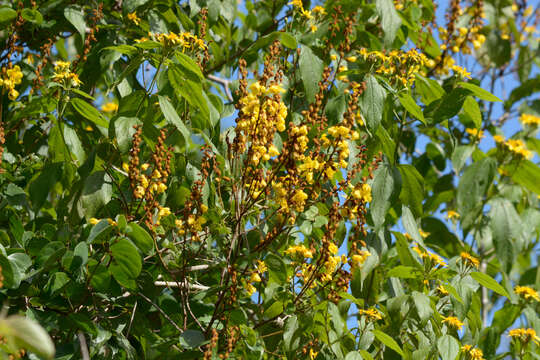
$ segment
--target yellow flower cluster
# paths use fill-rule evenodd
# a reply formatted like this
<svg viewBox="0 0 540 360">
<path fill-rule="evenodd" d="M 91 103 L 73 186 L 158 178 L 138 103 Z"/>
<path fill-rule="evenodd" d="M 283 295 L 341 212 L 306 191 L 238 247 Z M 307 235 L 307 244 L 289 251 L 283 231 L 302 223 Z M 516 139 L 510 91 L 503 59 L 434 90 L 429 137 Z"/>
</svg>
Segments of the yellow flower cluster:
<svg viewBox="0 0 540 360">
<path fill-rule="evenodd" d="M 361 309 L 358 311 L 359 315 L 365 316 L 368 321 L 375 321 L 380 320 L 382 319 L 382 315 L 379 312 L 379 311 L 373 308 L 371 308 L 364 310 L 365 309 Z"/>
<path fill-rule="evenodd" d="M 312 258 L 313 256 L 312 251 L 308 249 L 303 245 L 296 245 L 288 248 L 285 252 L 285 254 L 290 256 L 293 257 L 301 255 L 304 258 Z"/>
<path fill-rule="evenodd" d="M 439 294 L 443 296 L 448 296 L 449 294 L 449 293 L 443 285 L 439 285 L 436 289 Z"/>
<path fill-rule="evenodd" d="M 462 78 L 466 79 L 470 79 L 471 73 L 464 68 L 455 64 L 455 60 L 451 56 L 447 55 L 442 59 L 440 55 L 434 60 L 436 61 L 430 60 L 428 66 L 428 67 L 433 68 L 437 64 L 441 64 L 435 68 L 435 73 L 439 75 L 448 75 L 451 69 L 455 74 L 460 76 Z"/>
<path fill-rule="evenodd" d="M 255 285 L 254 287 L 253 283 L 257 283 L 262 281 L 261 276 L 267 271 L 267 267 L 264 261 L 258 260 L 257 261 L 256 270 L 251 273 L 250 278 L 248 282 L 246 282 L 245 288 L 249 296 L 253 295 L 253 294 L 256 290 Z"/>
<path fill-rule="evenodd" d="M 415 245 L 411 249 L 416 252 L 422 259 L 429 259 L 432 263 L 434 267 L 439 266 L 443 267 L 447 265 L 443 258 L 438 255 L 438 254 L 425 251 L 420 248 L 418 244 L 413 244 Z"/>
<path fill-rule="evenodd" d="M 536 301 L 540 302 L 540 297 L 537 292 L 533 289 L 529 287 L 525 286 L 516 286 L 514 290 L 516 294 L 522 297 L 526 300 L 534 299 Z"/>
<path fill-rule="evenodd" d="M 401 83 L 403 86 L 408 87 L 413 85 L 415 80 L 415 74 L 419 72 L 422 67 L 434 65 L 423 53 L 419 53 L 415 48 L 408 51 L 397 50 L 393 50 L 387 53 L 379 51 L 373 51 L 369 52 L 364 48 L 359 50 L 359 54 L 375 68 L 375 72 L 386 76 L 393 77 L 397 83 Z"/>
<path fill-rule="evenodd" d="M 524 114 L 526 113 L 522 114 L 521 115 L 519 119 L 522 124 L 527 125 L 536 126 L 540 125 L 540 117 L 530 114 Z"/>
<path fill-rule="evenodd" d="M 308 130 L 306 125 L 298 126 L 292 125 L 291 128 L 291 133 L 290 131 L 291 136 L 294 140 L 294 147 L 293 158 L 298 161 L 301 161 L 305 159 L 305 153 L 307 149 L 309 140 L 307 136 Z"/>
<path fill-rule="evenodd" d="M 273 140 L 276 130 L 281 132 L 285 130 L 285 119 L 287 115 L 287 109 L 284 103 L 281 101 L 280 94 L 285 91 L 281 86 L 276 84 L 266 87 L 260 84 L 260 82 L 255 82 L 249 86 L 249 93 L 240 99 L 241 111 L 244 116 L 240 117 L 236 129 L 237 135 L 239 139 L 240 151 L 245 151 L 245 144 L 248 137 L 251 139 L 253 153 L 250 160 L 254 165 L 258 164 L 260 160 L 267 161 L 271 158 L 280 155 L 277 149 L 273 144 Z"/>
<path fill-rule="evenodd" d="M 363 184 L 358 184 L 355 186 L 349 185 L 352 191 L 351 192 L 352 197 L 365 203 L 371 202 L 372 200 L 372 196 L 371 187 L 369 184 L 365 183 Z"/>
<path fill-rule="evenodd" d="M 469 27 L 471 28 L 460 27 L 456 29 L 454 34 L 451 34 L 450 39 L 448 43 L 444 43 L 440 46 L 443 51 L 448 49 L 455 53 L 461 52 L 465 54 L 470 54 L 471 50 L 469 43 L 471 44 L 475 50 L 478 50 L 486 40 L 486 38 L 483 34 L 479 34 L 480 27 L 476 26 Z M 449 39 L 449 35 L 447 29 L 440 27 L 439 30 L 439 36 L 441 40 L 445 41 Z"/>
<path fill-rule="evenodd" d="M 460 214 L 453 210 L 448 210 L 446 215 L 447 219 L 453 219 L 451 220 L 458 219 L 460 218 Z"/>
<path fill-rule="evenodd" d="M 205 50 L 207 46 L 204 41 L 205 40 L 199 38 L 195 35 L 186 32 L 182 32 L 178 34 L 171 32 L 167 34 L 163 33 L 153 33 L 149 32 L 149 37 L 154 40 L 160 43 L 165 47 L 173 47 L 180 46 L 182 49 L 182 51 L 189 50 Z"/>
<path fill-rule="evenodd" d="M 496 143 L 519 157 L 522 157 L 526 159 L 529 159 L 533 157 L 533 152 L 527 149 L 524 142 L 520 139 L 509 139 L 505 141 L 504 137 L 500 135 L 495 135 L 493 138 Z"/>
<path fill-rule="evenodd" d="M 333 126 L 328 129 L 328 134 L 332 139 L 328 138 L 327 134 L 321 135 L 322 146 L 326 148 L 333 147 L 338 150 L 338 161 L 334 161 L 326 166 L 325 174 L 328 179 L 332 179 L 335 172 L 340 168 L 347 168 L 348 164 L 347 160 L 350 154 L 348 140 L 356 141 L 359 137 L 358 131 L 352 130 L 346 126 L 340 125 L 338 126 Z"/>
<path fill-rule="evenodd" d="M 136 12 L 132 12 L 127 15 L 128 19 L 134 23 L 134 24 L 138 26 L 140 23 L 141 19 L 137 16 Z"/>
<path fill-rule="evenodd" d="M 465 345 L 461 347 L 461 351 L 466 355 L 466 359 L 471 360 L 485 360 L 483 357 L 483 351 L 477 348 L 474 348 L 470 345 Z"/>
<path fill-rule="evenodd" d="M 457 330 L 460 330 L 464 324 L 464 323 L 460 321 L 457 317 L 451 316 L 447 317 L 444 317 L 442 321 L 442 322 L 447 324 L 449 326 Z"/>
<path fill-rule="evenodd" d="M 484 138 L 484 133 L 481 129 L 473 128 L 467 128 L 465 131 L 470 135 L 473 137 L 477 139 L 481 139 Z"/>
<path fill-rule="evenodd" d="M 202 216 L 193 215 L 195 214 L 190 214 L 186 222 L 180 219 L 175 219 L 175 225 L 178 229 L 177 232 L 179 236 L 185 235 L 187 229 L 190 233 L 196 233 L 202 231 L 202 227 L 207 221 L 205 217 L 201 215 Z M 206 205 L 202 205 L 201 210 L 203 214 L 207 212 L 208 209 Z"/>
<path fill-rule="evenodd" d="M 520 328 L 516 329 L 510 330 L 508 336 L 514 339 L 519 341 L 523 344 L 526 344 L 530 342 L 530 341 L 534 341 L 537 345 L 540 345 L 540 339 L 536 334 L 535 330 L 531 328 Z"/>
<path fill-rule="evenodd" d="M 461 260 L 465 265 L 478 268 L 479 266 L 479 260 L 475 257 L 466 252 L 461 252 L 460 255 Z"/>
<path fill-rule="evenodd" d="M 118 104 L 117 104 L 113 102 L 108 102 L 104 104 L 103 104 L 101 108 L 102 111 L 106 113 L 113 113 L 117 111 L 118 109 Z"/>
<path fill-rule="evenodd" d="M 4 90 L 8 92 L 8 96 L 10 100 L 15 100 L 19 95 L 19 91 L 15 90 L 15 86 L 21 83 L 23 75 L 19 66 L 15 65 L 14 67 L 10 69 L 2 68 L 0 79 L 0 87 L 4 87 Z"/>
<path fill-rule="evenodd" d="M 93 217 L 89 219 L 89 223 L 93 225 L 95 225 L 101 221 L 101 219 L 98 219 Z M 108 218 L 106 219 L 109 225 L 113 226 L 117 226 L 117 223 L 113 220 L 110 218 Z"/>
<path fill-rule="evenodd" d="M 53 81 L 65 85 L 63 86 L 67 86 L 78 87 L 81 83 L 81 82 L 77 74 L 73 73 L 70 69 L 71 63 L 63 61 L 56 61 L 54 68 Z"/>
<path fill-rule="evenodd" d="M 356 252 L 358 253 L 351 256 L 352 263 L 352 266 L 355 267 L 355 266 L 360 267 L 366 260 L 372 254 L 368 251 L 366 250 L 360 250 Z"/>
<path fill-rule="evenodd" d="M 158 170 L 154 170 L 151 174 L 140 174 L 137 179 L 139 184 L 135 189 L 135 197 L 138 199 L 142 199 L 144 196 L 146 191 L 150 191 L 150 193 L 154 193 L 161 194 L 167 190 L 167 186 L 165 183 L 167 180 L 168 174 L 161 174 Z M 141 169 L 143 172 L 147 172 L 151 164 L 145 163 L 141 165 Z M 123 162 L 122 167 L 124 171 L 129 172 L 129 165 Z"/>
</svg>

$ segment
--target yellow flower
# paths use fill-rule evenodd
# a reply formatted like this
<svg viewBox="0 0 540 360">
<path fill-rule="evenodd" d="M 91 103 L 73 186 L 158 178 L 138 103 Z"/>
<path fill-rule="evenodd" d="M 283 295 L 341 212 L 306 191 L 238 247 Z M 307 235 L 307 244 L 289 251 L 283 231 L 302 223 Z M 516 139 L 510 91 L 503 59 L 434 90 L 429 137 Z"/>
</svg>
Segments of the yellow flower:
<svg viewBox="0 0 540 360">
<path fill-rule="evenodd" d="M 479 260 L 475 257 L 466 252 L 461 252 L 460 255 L 461 259 L 465 265 L 472 266 L 478 268 L 479 264 Z"/>
<path fill-rule="evenodd" d="M 467 128 L 466 131 L 467 133 L 476 138 L 481 139 L 484 137 L 483 131 L 481 129 L 471 128 Z"/>
<path fill-rule="evenodd" d="M 452 210 L 448 210 L 446 215 L 447 219 L 459 219 L 460 217 L 459 213 L 456 213 L 458 212 Z"/>
<path fill-rule="evenodd" d="M 318 352 L 314 351 L 313 348 L 310 348 L 309 354 L 310 358 L 310 360 L 312 360 L 316 359 L 316 358 L 318 354 Z"/>
<path fill-rule="evenodd" d="M 371 255 L 369 251 L 360 250 L 358 254 L 352 255 L 352 257 L 351 258 L 353 263 L 351 264 L 354 266 L 360 266 L 366 261 L 367 257 L 368 257 Z"/>
<path fill-rule="evenodd" d="M 113 226 L 117 226 L 117 223 L 113 220 L 111 218 L 107 218 L 107 223 L 108 221 L 109 225 Z"/>
<path fill-rule="evenodd" d="M 267 271 L 268 269 L 264 261 L 258 260 L 257 261 L 257 266 L 256 264 L 257 270 L 261 274 Z"/>
<path fill-rule="evenodd" d="M 504 144 L 505 147 L 513 153 L 521 157 L 528 158 L 526 159 L 532 158 L 533 154 L 532 152 L 527 149 L 526 148 L 525 143 L 520 139 L 508 139 Z"/>
<path fill-rule="evenodd" d="M 444 317 L 443 321 L 441 322 L 448 324 L 448 326 L 449 326 L 457 330 L 460 330 L 464 324 L 464 323 L 460 321 L 457 317 L 450 316 L 448 317 Z"/>
<path fill-rule="evenodd" d="M 371 188 L 369 184 L 362 184 L 359 188 L 355 188 L 355 189 L 352 194 L 355 199 L 361 200 L 364 202 L 371 202 L 372 200 Z"/>
<path fill-rule="evenodd" d="M 326 13 L 326 10 L 321 6 L 315 6 L 312 10 L 312 12 L 317 13 L 323 15 L 327 14 Z"/>
<path fill-rule="evenodd" d="M 522 297 L 526 300 L 535 299 L 533 300 L 540 301 L 540 297 L 537 292 L 533 289 L 529 287 L 525 286 L 516 286 L 514 290 L 516 294 Z"/>
<path fill-rule="evenodd" d="M 109 103 L 105 103 L 101 108 L 102 111 L 108 113 L 112 113 L 117 111 L 118 109 L 118 104 L 111 102 L 107 102 Z"/>
<path fill-rule="evenodd" d="M 536 334 L 535 330 L 531 328 L 518 328 L 520 329 L 516 329 L 510 330 L 508 336 L 516 340 L 518 340 L 523 344 L 525 345 L 531 341 L 533 341 L 538 345 L 540 345 L 539 340 L 540 342 L 540 339 Z"/>
<path fill-rule="evenodd" d="M 246 283 L 245 289 L 247 292 L 249 296 L 251 296 L 256 292 L 256 288 L 250 283 Z"/>
<path fill-rule="evenodd" d="M 100 220 L 96 218 L 92 218 L 94 217 L 90 218 L 89 223 L 93 225 L 96 225 Z"/>
<path fill-rule="evenodd" d="M 361 309 L 357 312 L 361 315 L 366 317 L 368 321 L 375 321 L 380 320 L 382 319 L 382 315 L 379 312 L 379 311 L 373 308 L 369 308 L 371 309 L 363 310 L 365 309 Z"/>
<path fill-rule="evenodd" d="M 461 347 L 461 351 L 467 355 L 467 359 L 474 360 L 485 360 L 483 357 L 483 351 L 477 348 L 474 348 L 470 345 L 465 345 Z"/>
<path fill-rule="evenodd" d="M 288 248 L 285 252 L 285 254 L 291 256 L 300 255 L 305 258 L 312 258 L 313 256 L 312 252 L 303 245 L 295 245 L 297 246 L 292 246 Z"/>
<path fill-rule="evenodd" d="M 442 296 L 448 296 L 449 294 L 449 292 L 445 289 L 443 285 L 439 285 L 436 289 L 438 293 L 439 292 Z"/>
<path fill-rule="evenodd" d="M 252 282 L 261 282 L 261 279 L 258 273 L 257 272 L 253 272 L 251 275 L 250 280 Z"/>
<path fill-rule="evenodd" d="M 160 218 L 167 216 L 171 214 L 170 208 L 168 207 L 162 207 L 159 209 L 158 216 Z"/>
<path fill-rule="evenodd" d="M 357 61 L 357 57 L 355 56 L 348 56 L 350 57 L 346 57 L 346 60 L 349 62 L 355 62 Z"/>
<path fill-rule="evenodd" d="M 127 15 L 128 19 L 134 23 L 134 24 L 138 26 L 140 23 L 141 19 L 137 16 L 136 12 L 132 12 Z"/>
<path fill-rule="evenodd" d="M 419 234 L 420 234 L 422 238 L 426 238 L 431 234 L 428 232 L 426 232 L 421 229 L 419 229 Z"/>
<path fill-rule="evenodd" d="M 143 186 L 139 185 L 135 188 L 134 195 L 135 197 L 141 199 L 139 198 L 143 198 L 145 193 L 145 188 Z"/>
<path fill-rule="evenodd" d="M 328 247 L 329 252 L 333 255 L 334 255 L 338 252 L 338 248 L 335 244 L 331 242 Z"/>
<path fill-rule="evenodd" d="M 528 125 L 532 125 L 536 126 L 540 124 L 540 117 L 530 114 L 521 114 L 520 118 L 519 119 L 521 123 Z"/>
<path fill-rule="evenodd" d="M 317 31 L 318 27 L 315 25 L 311 25 L 310 28 L 311 32 L 313 33 Z"/>
<path fill-rule="evenodd" d="M 331 54 L 330 57 L 331 60 L 336 60 L 337 58 L 338 57 L 334 54 Z"/>
</svg>

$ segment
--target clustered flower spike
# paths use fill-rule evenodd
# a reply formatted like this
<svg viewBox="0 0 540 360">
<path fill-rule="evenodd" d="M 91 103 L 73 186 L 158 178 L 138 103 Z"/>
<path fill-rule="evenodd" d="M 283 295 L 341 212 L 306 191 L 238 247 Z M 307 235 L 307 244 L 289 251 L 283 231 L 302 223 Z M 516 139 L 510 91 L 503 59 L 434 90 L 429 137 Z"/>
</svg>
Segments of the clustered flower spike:
<svg viewBox="0 0 540 360">
<path fill-rule="evenodd" d="M 57 61 L 54 66 L 54 73 L 52 79 L 53 81 L 61 84 L 68 87 L 78 87 L 81 83 L 80 79 L 76 73 L 74 73 L 70 70 L 71 64 L 70 62 L 61 61 Z"/>
<path fill-rule="evenodd" d="M 19 92 L 15 88 L 15 86 L 21 83 L 23 75 L 19 66 L 17 65 L 9 69 L 3 67 L 0 76 L 0 88 L 4 87 L 4 91 L 8 91 L 8 96 L 10 100 L 15 100 L 19 96 Z"/>
</svg>

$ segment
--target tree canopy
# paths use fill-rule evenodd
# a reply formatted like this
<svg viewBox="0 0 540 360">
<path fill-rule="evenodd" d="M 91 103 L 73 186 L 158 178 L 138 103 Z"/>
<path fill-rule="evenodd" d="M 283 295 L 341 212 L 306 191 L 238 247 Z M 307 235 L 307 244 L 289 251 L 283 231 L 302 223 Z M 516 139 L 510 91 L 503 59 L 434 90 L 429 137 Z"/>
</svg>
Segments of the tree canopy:
<svg viewBox="0 0 540 360">
<path fill-rule="evenodd" d="M 0 302 L 0 355 L 7 359 L 435 359 L 540 359 L 540 271 L 538 265 L 540 182 L 538 127 L 540 123 L 538 5 L 522 0 L 452 0 L 447 3 L 428 0 L 257 0 L 90 0 L 0 0 Z"/>
</svg>

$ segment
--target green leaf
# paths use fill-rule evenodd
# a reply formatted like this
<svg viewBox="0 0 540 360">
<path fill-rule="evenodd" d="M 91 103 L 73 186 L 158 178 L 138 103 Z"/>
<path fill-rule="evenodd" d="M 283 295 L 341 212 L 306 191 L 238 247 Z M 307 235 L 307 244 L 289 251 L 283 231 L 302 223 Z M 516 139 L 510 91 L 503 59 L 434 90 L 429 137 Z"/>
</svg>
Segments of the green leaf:
<svg viewBox="0 0 540 360">
<path fill-rule="evenodd" d="M 136 125 L 140 125 L 141 121 L 137 118 L 133 117 L 129 117 L 119 116 L 114 121 L 114 134 L 111 134 L 108 136 L 112 139 L 116 139 L 119 149 L 121 153 L 126 153 L 129 151 L 133 137 L 136 131 L 134 127 Z"/>
<path fill-rule="evenodd" d="M 490 158 L 485 158 L 468 166 L 460 180 L 457 191 L 457 203 L 459 211 L 458 212 L 464 216 L 478 205 L 482 200 L 488 188 L 492 181 L 496 171 L 496 164 L 494 160 Z"/>
<path fill-rule="evenodd" d="M 400 102 L 405 109 L 412 115 L 423 123 L 426 124 L 422 111 L 422 110 L 419 105 L 417 105 L 415 101 L 412 97 L 408 92 L 402 92 L 398 94 L 400 101 Z"/>
<path fill-rule="evenodd" d="M 88 220 L 96 215 L 101 208 L 111 200 L 112 196 L 112 185 L 109 176 L 103 171 L 93 172 L 85 181 L 83 190 L 77 206 L 80 214 Z"/>
<path fill-rule="evenodd" d="M 183 72 L 179 66 L 175 65 L 176 66 L 171 65 L 168 70 L 168 78 L 171 84 L 176 91 L 177 95 L 187 100 L 193 109 L 197 109 L 207 119 L 209 115 L 209 110 L 208 105 L 202 94 L 203 90 L 200 81 L 194 81 L 189 78 L 189 74 L 187 75 Z"/>
<path fill-rule="evenodd" d="M 204 78 L 199 66 L 194 62 L 192 58 L 182 53 L 177 51 L 175 54 L 175 56 L 178 61 L 177 65 L 183 70 L 184 75 L 188 76 L 192 80 L 196 81 L 197 80 L 202 81 Z"/>
<path fill-rule="evenodd" d="M 86 26 L 83 9 L 79 6 L 71 5 L 64 8 L 64 15 L 67 20 L 72 24 L 79 33 L 84 41 L 85 38 Z"/>
<path fill-rule="evenodd" d="M 276 281 L 281 284 L 282 283 L 286 283 L 287 279 L 287 272 L 285 264 L 282 259 L 282 258 L 274 254 L 269 254 L 264 260 L 267 265 L 269 272 L 270 279 Z"/>
<path fill-rule="evenodd" d="M 88 237 L 87 242 L 90 243 L 97 239 L 97 240 L 101 239 L 107 235 L 112 229 L 112 227 L 105 218 L 93 226 Z"/>
<path fill-rule="evenodd" d="M 397 165 L 401 176 L 402 184 L 401 188 L 400 199 L 403 203 L 409 207 L 416 217 L 422 217 L 422 201 L 424 198 L 423 178 L 413 165 L 406 164 Z"/>
<path fill-rule="evenodd" d="M 287 32 L 281 32 L 280 35 L 280 39 L 282 44 L 286 47 L 290 49 L 296 49 L 298 45 L 297 46 L 297 42 L 294 36 Z"/>
<path fill-rule="evenodd" d="M 17 348 L 23 348 L 45 359 L 53 359 L 55 354 L 55 348 L 51 339 L 47 333 L 37 322 L 21 316 L 15 315 L 4 319 L 0 319 L 0 332 L 9 339 L 13 339 L 16 344 Z"/>
<path fill-rule="evenodd" d="M 395 266 L 390 270 L 386 273 L 387 277 L 394 277 L 408 279 L 415 279 L 420 277 L 422 272 L 418 269 L 414 267 L 410 266 L 398 265 L 399 266 Z"/>
<path fill-rule="evenodd" d="M 416 90 L 421 96 L 422 102 L 427 105 L 437 100 L 442 98 L 446 93 L 439 83 L 435 79 L 426 78 L 416 73 Z"/>
<path fill-rule="evenodd" d="M 127 225 L 125 232 L 127 236 L 131 239 L 136 246 L 141 250 L 143 254 L 147 254 L 153 249 L 154 245 L 153 239 L 147 231 L 136 223 L 132 222 Z"/>
<path fill-rule="evenodd" d="M 17 12 L 14 10 L 8 7 L 0 7 L 0 23 L 4 23 L 9 22 L 13 20 L 17 17 Z"/>
<path fill-rule="evenodd" d="M 163 96 L 159 96 L 159 104 L 167 122 L 175 126 L 179 131 L 182 135 L 186 144 L 190 143 L 189 142 L 190 136 L 190 132 L 186 125 L 182 121 L 178 115 L 174 108 L 170 102 L 167 98 Z"/>
<path fill-rule="evenodd" d="M 396 34 L 398 30 L 401 25 L 401 19 L 398 14 L 395 8 L 393 0 L 376 0 L 376 8 L 377 12 L 382 19 L 381 23 L 384 34 L 384 43 L 388 46 L 392 44 L 395 38 Z"/>
<path fill-rule="evenodd" d="M 141 257 L 135 246 L 127 239 L 123 238 L 113 244 L 110 248 L 112 256 L 112 261 L 110 267 L 110 272 L 118 283 L 127 288 L 132 289 L 136 289 L 136 282 L 134 281 L 140 274 L 142 267 Z"/>
<path fill-rule="evenodd" d="M 511 175 L 512 180 L 517 183 L 523 186 L 529 190 L 539 195 L 540 195 L 540 181 L 537 180 L 540 179 L 540 167 L 539 167 L 531 161 L 522 159 L 517 165 L 513 164 L 508 165 L 504 166 L 504 170 Z"/>
<path fill-rule="evenodd" d="M 471 155 L 475 147 L 472 145 L 460 145 L 455 148 L 452 154 L 451 159 L 454 171 L 457 175 L 460 173 L 467 160 Z"/>
<path fill-rule="evenodd" d="M 373 132 L 375 132 L 379 126 L 382 118 L 384 103 L 386 95 L 385 89 L 381 86 L 373 75 L 368 75 L 365 80 L 366 88 L 359 102 L 365 119 L 366 119 L 368 129 Z"/>
<path fill-rule="evenodd" d="M 108 128 L 108 120 L 104 118 L 98 110 L 93 106 L 87 102 L 82 99 L 78 98 L 71 99 L 71 104 L 75 111 L 88 120 L 101 127 Z"/>
<path fill-rule="evenodd" d="M 38 211 L 43 205 L 47 199 L 48 194 L 59 179 L 61 175 L 61 163 L 56 163 L 54 164 L 46 164 L 43 168 L 39 174 L 37 178 L 32 181 L 29 186 L 29 197 L 32 203 L 34 211 Z"/>
<path fill-rule="evenodd" d="M 504 287 L 500 285 L 497 281 L 488 275 L 483 273 L 477 272 L 471 272 L 471 277 L 475 280 L 481 285 L 499 294 L 508 298 L 510 298 L 510 296 Z"/>
<path fill-rule="evenodd" d="M 516 255 L 520 250 L 512 240 L 516 238 L 521 232 L 521 220 L 513 205 L 509 200 L 502 198 L 495 198 L 489 202 L 491 208 L 489 214 L 494 246 L 495 246 L 496 254 L 505 272 L 509 272 L 515 260 Z"/>
<path fill-rule="evenodd" d="M 43 17 L 40 12 L 34 9 L 26 8 L 24 8 L 21 13 L 22 18 L 26 21 L 29 22 L 39 25 L 43 22 Z"/>
<path fill-rule="evenodd" d="M 473 94 L 475 96 L 480 99 L 487 101 L 494 102 L 502 102 L 502 100 L 488 91 L 472 83 L 460 82 L 459 81 L 458 85 L 466 89 L 470 90 Z"/>
<path fill-rule="evenodd" d="M 421 321 L 425 321 L 429 319 L 433 314 L 433 310 L 431 306 L 430 298 L 426 295 L 420 292 L 414 291 L 412 293 L 412 298 L 416 308 Z"/>
<path fill-rule="evenodd" d="M 377 330 L 372 330 L 372 332 L 377 339 L 378 340 L 382 343 L 398 353 L 400 356 L 405 357 L 404 353 L 398 344 L 392 337 L 385 333 L 380 330 L 375 329 Z"/>
<path fill-rule="evenodd" d="M 301 45 L 300 49 L 299 66 L 300 76 L 303 82 L 307 101 L 312 102 L 315 100 L 315 95 L 319 92 L 318 83 L 321 79 L 324 65 L 321 59 L 318 58 L 308 46 Z"/>
<path fill-rule="evenodd" d="M 509 110 L 512 106 L 514 104 L 522 99 L 532 95 L 540 90 L 540 74 L 534 78 L 529 79 L 521 83 L 518 87 L 514 88 L 510 94 L 509 98 L 505 101 L 504 106 L 505 110 Z"/>
<path fill-rule="evenodd" d="M 279 315 L 283 312 L 284 306 L 283 302 L 279 301 L 274 301 L 264 312 L 264 317 L 267 318 L 273 318 Z"/>
<path fill-rule="evenodd" d="M 201 331 L 197 330 L 194 330 L 188 329 L 184 331 L 180 337 L 181 343 L 185 343 L 186 346 L 187 344 L 187 348 L 196 348 L 199 346 L 206 340 L 204 335 Z"/>
<path fill-rule="evenodd" d="M 287 351 L 295 350 L 298 348 L 301 338 L 300 334 L 296 334 L 299 327 L 298 321 L 296 315 L 292 315 L 286 320 L 283 336 L 284 349 Z"/>
<path fill-rule="evenodd" d="M 413 239 L 415 241 L 425 247 L 423 240 L 420 234 L 418 229 L 418 225 L 412 212 L 407 206 L 403 205 L 402 208 L 402 222 L 404 227 L 406 231 Z"/>
<path fill-rule="evenodd" d="M 455 360 L 459 353 L 460 349 L 459 342 L 453 337 L 447 334 L 445 334 L 437 340 L 437 348 L 442 359 L 443 360 Z"/>
<path fill-rule="evenodd" d="M 470 94 L 470 90 L 458 87 L 454 89 L 448 94 L 447 94 L 441 99 L 433 103 L 428 107 L 432 115 L 433 123 L 439 123 L 447 119 L 449 119 L 458 114 L 462 107 L 466 99 Z"/>
<path fill-rule="evenodd" d="M 373 199 L 370 205 L 370 212 L 375 227 L 378 228 L 385 223 L 385 216 L 400 192 L 401 186 L 401 175 L 397 168 L 389 165 L 382 165 L 375 171 L 372 187 L 372 195 Z"/>
<path fill-rule="evenodd" d="M 468 96 L 465 101 L 463 105 L 463 111 L 466 116 L 474 123 L 475 127 L 475 128 L 480 129 L 482 125 L 482 115 L 479 106 L 477 102 L 473 97 L 469 96 Z"/>
</svg>

